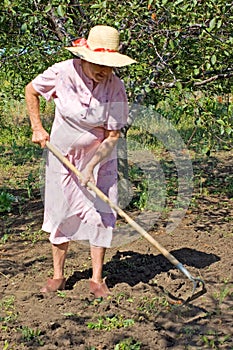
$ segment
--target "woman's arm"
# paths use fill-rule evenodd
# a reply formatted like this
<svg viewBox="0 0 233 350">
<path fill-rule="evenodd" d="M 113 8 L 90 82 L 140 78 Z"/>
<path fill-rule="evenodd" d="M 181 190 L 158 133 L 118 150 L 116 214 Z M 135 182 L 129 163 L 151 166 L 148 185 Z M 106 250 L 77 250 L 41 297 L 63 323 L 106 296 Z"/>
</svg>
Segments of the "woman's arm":
<svg viewBox="0 0 233 350">
<path fill-rule="evenodd" d="M 29 115 L 33 132 L 32 138 L 32 142 L 40 144 L 43 149 L 45 146 L 46 141 L 49 140 L 49 135 L 45 129 L 43 128 L 40 116 L 40 109 L 39 94 L 33 87 L 32 83 L 31 82 L 26 86 L 25 91 L 25 96 L 27 108 Z"/>
<path fill-rule="evenodd" d="M 86 185 L 88 181 L 95 182 L 93 174 L 93 171 L 96 165 L 109 156 L 113 150 L 116 145 L 120 135 L 120 131 L 118 130 L 106 130 L 105 133 L 105 138 L 100 145 L 95 154 L 82 172 L 85 178 L 85 181 L 81 181 L 83 185 Z"/>
</svg>

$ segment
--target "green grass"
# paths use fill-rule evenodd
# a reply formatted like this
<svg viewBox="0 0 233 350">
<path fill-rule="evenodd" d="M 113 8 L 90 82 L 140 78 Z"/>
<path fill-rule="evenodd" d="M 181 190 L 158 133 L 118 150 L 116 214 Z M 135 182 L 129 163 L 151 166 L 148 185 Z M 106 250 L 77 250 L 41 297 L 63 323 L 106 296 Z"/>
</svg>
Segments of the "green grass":
<svg viewBox="0 0 233 350">
<path fill-rule="evenodd" d="M 127 338 L 121 341 L 117 344 L 115 345 L 114 350 L 140 350 L 141 348 L 141 342 L 139 341 L 134 340 L 131 336 L 130 338 Z"/>
<path fill-rule="evenodd" d="M 26 244 L 31 244 L 33 245 L 39 242 L 44 240 L 46 236 L 47 239 L 47 233 L 46 233 L 40 229 L 38 230 L 36 230 L 32 229 L 30 225 L 28 225 L 26 230 L 20 233 L 20 237 L 24 240 Z"/>
<path fill-rule="evenodd" d="M 18 315 L 15 309 L 15 297 L 13 296 L 8 296 L 10 297 L 5 297 L 0 303 L 0 324 L 1 322 L 0 328 L 1 328 L 3 332 L 4 330 L 7 331 L 8 326 L 8 323 L 12 323 L 16 320 Z"/>
<path fill-rule="evenodd" d="M 222 348 L 228 341 L 230 338 L 231 340 L 231 335 L 227 335 L 223 336 L 223 335 L 214 330 L 209 330 L 209 331 L 202 335 L 201 338 L 201 339 L 203 343 L 204 349 L 214 349 L 218 350 Z"/>
<path fill-rule="evenodd" d="M 132 319 L 124 319 L 122 315 L 115 315 L 111 317 L 99 317 L 97 320 L 97 322 L 89 322 L 88 321 L 87 326 L 89 329 L 100 330 L 110 331 L 114 329 L 124 328 L 129 327 L 134 325 L 134 320 Z"/>
<path fill-rule="evenodd" d="M 230 286 L 228 282 L 224 282 L 220 289 L 213 294 L 214 299 L 218 302 L 219 306 L 220 305 L 229 297 L 231 300 L 233 297 L 233 292 L 231 287 L 233 287 L 233 285 Z"/>
<path fill-rule="evenodd" d="M 33 341 L 39 345 L 41 346 L 45 343 L 40 339 L 41 334 L 42 336 L 42 331 L 39 329 L 32 329 L 31 327 L 25 326 L 21 326 L 23 327 L 18 328 L 18 332 L 21 333 L 23 343 L 24 342 L 28 342 Z"/>
<path fill-rule="evenodd" d="M 3 190 L 0 194 L 0 213 L 8 212 L 12 211 L 13 205 L 13 203 L 17 201 L 17 198 L 8 192 Z"/>
</svg>

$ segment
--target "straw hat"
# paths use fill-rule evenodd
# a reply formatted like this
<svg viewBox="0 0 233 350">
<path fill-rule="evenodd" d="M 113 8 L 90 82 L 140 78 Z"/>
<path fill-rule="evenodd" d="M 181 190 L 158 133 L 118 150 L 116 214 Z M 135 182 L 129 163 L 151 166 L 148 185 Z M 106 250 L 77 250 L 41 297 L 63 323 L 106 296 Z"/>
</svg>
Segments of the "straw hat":
<svg viewBox="0 0 233 350">
<path fill-rule="evenodd" d="M 74 54 L 87 61 L 93 63 L 113 67 L 120 67 L 128 65 L 137 62 L 126 55 L 124 55 L 119 53 L 119 35 L 118 31 L 114 28 L 109 26 L 101 25 L 97 25 L 90 30 L 87 40 L 83 38 L 73 41 L 71 47 L 66 47 L 66 49 L 70 51 Z"/>
</svg>

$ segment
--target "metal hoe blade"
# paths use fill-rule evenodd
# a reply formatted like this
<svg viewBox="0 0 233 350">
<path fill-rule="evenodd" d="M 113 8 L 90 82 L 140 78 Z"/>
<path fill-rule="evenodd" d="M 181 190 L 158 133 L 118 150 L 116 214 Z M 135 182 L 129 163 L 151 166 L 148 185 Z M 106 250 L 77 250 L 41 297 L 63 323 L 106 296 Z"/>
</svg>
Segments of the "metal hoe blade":
<svg viewBox="0 0 233 350">
<path fill-rule="evenodd" d="M 196 299 L 202 295 L 206 293 L 207 289 L 206 291 L 205 283 L 201 278 L 197 277 L 193 277 L 185 267 L 179 262 L 176 266 L 181 272 L 187 276 L 189 280 L 193 283 L 193 289 L 191 295 L 181 304 L 183 305 L 188 303 Z M 197 291 L 196 291 L 199 287 L 200 285 L 201 289 Z"/>
</svg>

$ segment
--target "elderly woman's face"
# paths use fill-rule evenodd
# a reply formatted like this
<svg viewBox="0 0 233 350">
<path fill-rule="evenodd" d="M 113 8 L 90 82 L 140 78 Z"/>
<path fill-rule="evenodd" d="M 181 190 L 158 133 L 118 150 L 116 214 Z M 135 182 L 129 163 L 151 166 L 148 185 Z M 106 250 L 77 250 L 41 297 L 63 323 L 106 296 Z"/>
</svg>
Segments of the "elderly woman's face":
<svg viewBox="0 0 233 350">
<path fill-rule="evenodd" d="M 112 67 L 105 66 L 101 65 L 99 65 L 82 60 L 82 67 L 84 71 L 85 74 L 96 83 L 99 83 L 103 81 L 107 78 L 112 74 Z"/>
</svg>

